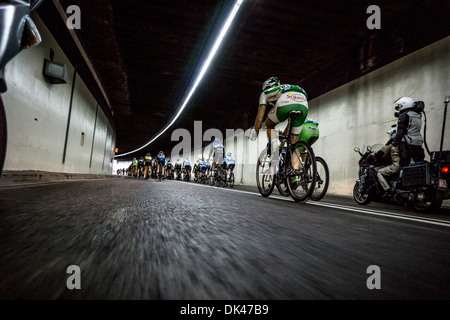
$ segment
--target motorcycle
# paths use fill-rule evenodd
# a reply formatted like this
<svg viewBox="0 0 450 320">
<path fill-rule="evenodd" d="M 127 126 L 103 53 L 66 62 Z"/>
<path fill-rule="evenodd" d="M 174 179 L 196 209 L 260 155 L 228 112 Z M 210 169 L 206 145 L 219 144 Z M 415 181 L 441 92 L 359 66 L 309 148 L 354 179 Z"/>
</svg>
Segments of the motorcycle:
<svg viewBox="0 0 450 320">
<path fill-rule="evenodd" d="M 430 161 L 421 161 L 402 168 L 398 174 L 385 177 L 391 188 L 390 192 L 386 194 L 379 181 L 377 175 L 378 169 L 390 164 L 390 156 L 384 157 L 377 159 L 374 155 L 380 145 L 368 146 L 366 152 L 362 153 L 359 147 L 353 148 L 361 157 L 359 161 L 358 179 L 355 184 L 353 190 L 353 197 L 356 202 L 361 205 L 366 205 L 373 201 L 400 204 L 411 207 L 420 212 L 430 212 L 438 209 L 442 206 L 443 200 L 450 198 L 450 174 L 449 170 L 450 166 L 450 150 L 442 151 L 442 138 L 441 146 L 439 151 L 430 152 L 425 142 L 426 149 L 430 157 Z M 446 109 L 449 100 L 447 96 L 445 102 L 444 122 L 442 134 L 444 134 Z"/>
<path fill-rule="evenodd" d="M 8 1 L 1 1 L 0 6 L 0 94 L 7 91 L 7 87 L 4 75 L 4 69 L 6 64 L 24 49 L 30 48 L 38 45 L 41 41 L 41 37 L 38 30 L 29 15 L 42 3 L 42 0 L 10 0 Z M 3 102 L 0 95 L 0 177 L 1 175 L 6 154 L 7 138 L 7 127 L 6 116 Z"/>
</svg>

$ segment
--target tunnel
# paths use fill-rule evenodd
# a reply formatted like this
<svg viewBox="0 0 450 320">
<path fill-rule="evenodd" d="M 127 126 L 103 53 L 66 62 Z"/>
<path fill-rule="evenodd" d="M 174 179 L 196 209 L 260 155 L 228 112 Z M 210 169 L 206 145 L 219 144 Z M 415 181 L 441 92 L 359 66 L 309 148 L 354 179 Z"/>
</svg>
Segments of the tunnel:
<svg viewBox="0 0 450 320">
<path fill-rule="evenodd" d="M 7 300 L 165 300 L 174 303 L 173 317 L 249 314 L 284 313 L 275 300 L 421 300 L 450 298 L 450 228 L 450 140 L 447 110 L 450 94 L 450 4 L 443 0 L 416 1 L 242 0 L 206 1 L 76 0 L 12 1 L 0 2 L 0 98 L 0 299 Z M 383 145 L 413 157 L 391 178 L 387 192 L 377 176 L 381 167 L 369 162 Z M 406 139 L 414 126 L 412 111 L 418 115 L 421 157 Z M 318 129 L 316 140 L 302 142 L 303 131 Z M 393 126 L 404 131 L 405 138 L 391 136 Z M 402 106 L 406 108 L 409 123 L 403 123 Z M 216 152 L 215 138 L 221 146 Z M 268 80 L 277 82 L 265 87 Z"/>
</svg>

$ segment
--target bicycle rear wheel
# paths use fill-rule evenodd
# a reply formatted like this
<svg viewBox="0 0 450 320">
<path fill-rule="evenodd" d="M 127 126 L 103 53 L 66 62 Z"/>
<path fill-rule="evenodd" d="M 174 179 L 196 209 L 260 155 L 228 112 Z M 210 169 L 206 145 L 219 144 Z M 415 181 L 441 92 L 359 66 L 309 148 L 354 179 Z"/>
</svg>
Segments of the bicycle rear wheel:
<svg viewBox="0 0 450 320">
<path fill-rule="evenodd" d="M 329 184 L 329 170 L 327 164 L 324 159 L 320 157 L 316 157 L 317 168 L 317 172 L 315 186 L 314 190 L 311 196 L 311 200 L 316 201 L 318 201 L 322 199 L 325 195 L 327 191 Z"/>
<path fill-rule="evenodd" d="M 288 158 L 286 166 L 286 182 L 290 195 L 296 202 L 303 203 L 309 199 L 314 190 L 317 172 L 317 168 L 316 161 L 313 150 L 309 144 L 303 141 L 298 141 L 291 150 L 288 150 Z M 297 169 L 294 167 L 301 163 L 301 167 Z"/>
<path fill-rule="evenodd" d="M 229 184 L 231 188 L 234 187 L 235 180 L 234 178 L 234 174 L 232 171 L 230 174 L 229 180 Z"/>
<path fill-rule="evenodd" d="M 267 151 L 266 149 L 261 152 L 258 158 L 257 162 L 256 173 L 257 186 L 260 193 L 263 197 L 269 197 L 272 192 L 274 188 L 273 178 L 270 173 L 269 157 L 267 155 Z"/>
</svg>

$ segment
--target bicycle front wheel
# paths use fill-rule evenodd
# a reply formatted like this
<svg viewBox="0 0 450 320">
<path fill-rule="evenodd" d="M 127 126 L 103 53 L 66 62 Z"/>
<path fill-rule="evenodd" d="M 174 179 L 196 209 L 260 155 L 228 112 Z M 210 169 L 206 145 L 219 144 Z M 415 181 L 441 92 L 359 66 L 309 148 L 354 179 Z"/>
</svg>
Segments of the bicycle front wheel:
<svg viewBox="0 0 450 320">
<path fill-rule="evenodd" d="M 270 173 L 269 158 L 267 154 L 267 150 L 263 150 L 259 156 L 257 161 L 256 174 L 257 186 L 260 193 L 263 197 L 269 197 L 272 192 L 274 188 L 273 177 Z"/>
<path fill-rule="evenodd" d="M 315 156 L 313 150 L 309 144 L 303 141 L 299 141 L 289 150 L 288 159 L 286 165 L 286 184 L 290 193 L 292 198 L 297 202 L 302 203 L 306 202 L 311 196 L 314 191 L 315 183 L 316 182 L 317 168 Z"/>
<path fill-rule="evenodd" d="M 317 172 L 315 186 L 314 190 L 311 196 L 311 200 L 316 201 L 318 201 L 322 199 L 325 195 L 327 191 L 329 184 L 329 170 L 327 164 L 324 159 L 320 157 L 316 157 L 317 168 Z"/>
</svg>

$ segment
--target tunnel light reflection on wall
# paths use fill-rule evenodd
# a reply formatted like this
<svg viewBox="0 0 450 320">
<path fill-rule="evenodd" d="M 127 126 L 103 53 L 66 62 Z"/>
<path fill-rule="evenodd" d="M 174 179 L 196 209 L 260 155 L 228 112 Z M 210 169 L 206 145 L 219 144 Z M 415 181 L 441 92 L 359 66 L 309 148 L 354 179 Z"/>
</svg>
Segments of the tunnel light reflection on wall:
<svg viewBox="0 0 450 320">
<path fill-rule="evenodd" d="M 124 156 L 138 151 L 146 147 L 152 143 L 168 130 L 176 121 L 182 113 L 198 86 L 206 72 L 221 43 L 227 32 L 233 20 L 243 1 L 244 0 L 237 0 L 224 24 L 221 29 L 220 33 L 215 41 L 213 46 L 198 75 L 192 87 L 180 108 L 175 116 L 169 124 L 146 144 L 135 150 L 115 156 L 116 157 Z"/>
</svg>

